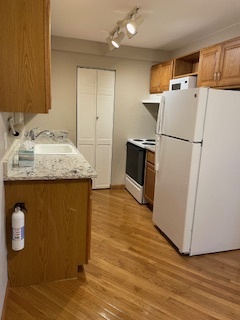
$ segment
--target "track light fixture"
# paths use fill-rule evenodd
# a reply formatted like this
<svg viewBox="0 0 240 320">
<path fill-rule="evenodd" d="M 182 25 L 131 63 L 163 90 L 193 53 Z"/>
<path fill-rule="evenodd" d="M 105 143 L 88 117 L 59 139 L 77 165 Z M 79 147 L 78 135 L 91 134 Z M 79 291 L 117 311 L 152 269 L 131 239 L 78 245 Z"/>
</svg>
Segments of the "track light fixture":
<svg viewBox="0 0 240 320">
<path fill-rule="evenodd" d="M 109 50 L 112 51 L 119 47 L 125 35 L 126 34 L 122 31 L 120 32 L 121 27 L 122 28 L 126 28 L 126 33 L 129 39 L 133 37 L 138 31 L 138 27 L 144 20 L 142 16 L 137 16 L 139 8 L 139 7 L 136 6 L 131 12 L 129 12 L 127 16 L 122 20 L 117 22 L 116 27 L 110 32 L 109 36 L 106 40 L 109 46 Z"/>
</svg>

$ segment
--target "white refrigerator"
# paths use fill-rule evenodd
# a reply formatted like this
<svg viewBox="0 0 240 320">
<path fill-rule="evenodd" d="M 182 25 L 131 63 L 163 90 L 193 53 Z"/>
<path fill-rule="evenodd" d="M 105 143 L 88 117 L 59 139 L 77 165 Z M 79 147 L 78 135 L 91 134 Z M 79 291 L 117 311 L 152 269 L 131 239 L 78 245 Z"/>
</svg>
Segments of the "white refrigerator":
<svg viewBox="0 0 240 320">
<path fill-rule="evenodd" d="M 193 88 L 195 89 L 180 90 L 164 92 L 159 107 L 156 134 L 155 168 L 156 172 L 153 211 L 153 222 L 180 252 L 184 254 L 195 255 L 236 249 L 240 249 L 240 92 L 205 88 Z"/>
</svg>

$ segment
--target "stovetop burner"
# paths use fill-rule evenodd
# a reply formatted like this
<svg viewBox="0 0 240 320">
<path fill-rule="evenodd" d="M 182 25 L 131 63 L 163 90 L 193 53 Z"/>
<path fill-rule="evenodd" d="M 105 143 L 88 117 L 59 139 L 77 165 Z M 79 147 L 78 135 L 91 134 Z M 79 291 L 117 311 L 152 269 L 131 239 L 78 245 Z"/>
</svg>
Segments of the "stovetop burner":
<svg viewBox="0 0 240 320">
<path fill-rule="evenodd" d="M 131 143 L 140 147 L 145 148 L 148 146 L 150 147 L 154 147 L 155 145 L 155 139 L 149 138 L 151 139 L 143 139 L 139 138 L 136 138 L 132 139 L 128 139 L 128 142 L 132 142 Z"/>
<path fill-rule="evenodd" d="M 147 142 L 142 142 L 143 145 L 155 145 L 155 143 Z"/>
</svg>

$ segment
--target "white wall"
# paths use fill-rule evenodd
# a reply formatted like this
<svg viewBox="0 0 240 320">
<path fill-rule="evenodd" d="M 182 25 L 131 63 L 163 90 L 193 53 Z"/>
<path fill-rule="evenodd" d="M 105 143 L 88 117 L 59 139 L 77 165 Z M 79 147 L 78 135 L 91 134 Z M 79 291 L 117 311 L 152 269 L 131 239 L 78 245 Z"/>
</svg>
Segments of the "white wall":
<svg viewBox="0 0 240 320">
<path fill-rule="evenodd" d="M 7 273 L 7 254 L 6 243 L 5 222 L 5 201 L 3 179 L 3 166 L 2 159 L 5 152 L 4 147 L 4 133 L 8 131 L 7 120 L 11 114 L 8 113 L 0 113 L 0 142 L 1 140 L 0 147 L 0 317 L 2 313 L 3 304 L 5 296 L 7 281 L 8 278 Z"/>
<path fill-rule="evenodd" d="M 26 128 L 30 128 L 39 126 L 43 129 L 65 129 L 69 130 L 71 140 L 76 143 L 76 70 L 77 66 L 89 67 L 116 70 L 115 107 L 114 120 L 113 152 L 111 185 L 123 185 L 125 174 L 126 142 L 128 138 L 141 137 L 147 137 L 152 138 L 155 134 L 155 125 L 156 121 L 152 111 L 147 109 L 140 101 L 149 96 L 150 68 L 154 62 L 151 60 L 153 56 L 148 57 L 145 49 L 137 58 L 136 51 L 134 56 L 130 58 L 117 57 L 106 55 L 89 54 L 75 51 L 82 48 L 76 48 L 76 40 L 73 41 L 74 46 L 72 50 L 71 41 L 67 49 L 72 51 L 63 51 L 59 49 L 59 41 L 55 46 L 53 42 L 52 59 L 52 110 L 46 115 L 26 115 L 25 120 Z M 63 39 L 64 49 L 65 50 L 66 39 Z"/>
<path fill-rule="evenodd" d="M 180 57 L 193 52 L 198 51 L 203 48 L 222 42 L 240 36 L 240 31 L 239 24 L 237 24 L 223 30 L 219 30 L 219 31 L 202 38 L 197 40 L 193 43 L 189 45 L 183 47 L 177 50 L 171 52 L 171 58 L 173 58 Z"/>
</svg>

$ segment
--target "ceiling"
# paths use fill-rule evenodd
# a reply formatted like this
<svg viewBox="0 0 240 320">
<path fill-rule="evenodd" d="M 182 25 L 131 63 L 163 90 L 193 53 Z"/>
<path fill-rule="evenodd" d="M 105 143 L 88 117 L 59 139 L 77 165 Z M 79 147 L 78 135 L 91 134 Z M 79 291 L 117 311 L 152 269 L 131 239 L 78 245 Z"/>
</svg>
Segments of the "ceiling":
<svg viewBox="0 0 240 320">
<path fill-rule="evenodd" d="M 143 16 L 144 21 L 139 27 L 138 34 L 129 40 L 126 35 L 122 42 L 122 45 L 153 49 L 170 50 L 175 50 L 218 32 L 229 28 L 233 26 L 239 26 L 239 36 L 240 34 L 240 0 L 144 0 L 51 0 L 52 31 L 52 35 L 102 42 L 106 43 L 106 39 L 111 31 L 115 28 L 117 21 L 123 20 L 130 11 L 136 6 L 140 6 L 139 14 Z"/>
</svg>

